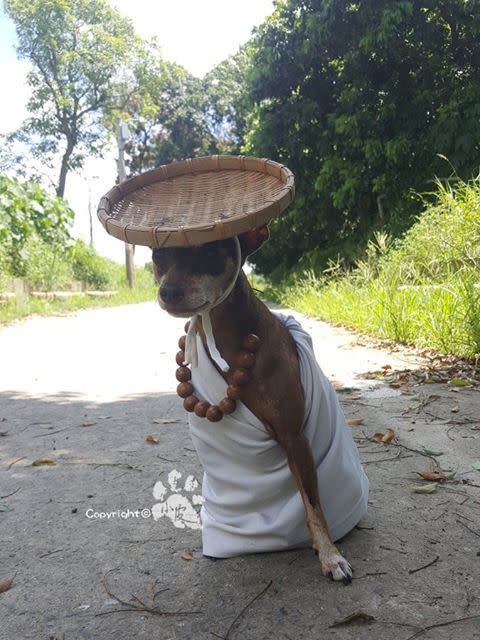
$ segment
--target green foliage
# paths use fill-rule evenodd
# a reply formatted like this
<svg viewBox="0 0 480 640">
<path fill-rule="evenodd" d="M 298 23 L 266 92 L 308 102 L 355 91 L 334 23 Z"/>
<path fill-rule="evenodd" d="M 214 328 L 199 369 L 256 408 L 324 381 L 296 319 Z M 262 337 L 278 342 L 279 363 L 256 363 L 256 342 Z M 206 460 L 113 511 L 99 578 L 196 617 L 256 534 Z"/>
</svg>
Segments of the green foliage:
<svg viewBox="0 0 480 640">
<path fill-rule="evenodd" d="M 63 290 L 68 288 L 73 278 L 72 266 L 67 257 L 64 250 L 59 246 L 48 244 L 38 238 L 32 237 L 27 242 L 24 247 L 23 253 L 24 259 L 24 271 L 23 276 L 26 278 L 31 289 L 37 291 L 42 291 Z"/>
<path fill-rule="evenodd" d="M 144 268 L 136 268 L 136 278 L 137 286 L 133 289 L 129 289 L 123 276 L 123 285 L 118 287 L 117 291 L 113 296 L 102 298 L 93 298 L 83 293 L 64 299 L 41 299 L 30 297 L 23 303 L 12 301 L 0 303 L 0 323 L 7 323 L 19 318 L 27 317 L 32 314 L 51 315 L 69 312 L 85 308 L 117 306 L 127 304 L 151 301 L 155 300 L 156 288 L 151 270 Z M 124 269 L 121 265 L 116 265 L 116 276 L 121 282 Z"/>
<path fill-rule="evenodd" d="M 334 265 L 321 277 L 311 273 L 296 276 L 287 283 L 265 289 L 266 293 L 282 303 L 333 322 L 338 322 L 373 335 L 461 356 L 479 357 L 480 351 L 480 177 L 468 183 L 460 182 L 453 189 L 438 183 L 433 204 L 428 204 L 418 220 L 401 239 L 393 243 L 387 236 L 379 234 L 370 242 L 366 253 L 353 270 L 347 271 Z"/>
<path fill-rule="evenodd" d="M 69 229 L 73 221 L 74 213 L 61 198 L 51 196 L 35 182 L 23 182 L 0 175 L 0 243 L 3 249 L 4 269 L 14 276 L 22 277 L 26 275 L 29 248 L 34 245 L 27 245 L 31 241 L 40 241 L 48 245 L 53 252 L 61 250 L 65 247 L 70 238 Z"/>
<path fill-rule="evenodd" d="M 63 155 L 57 188 L 57 195 L 63 195 L 67 171 L 81 167 L 86 156 L 101 151 L 105 132 L 102 120 L 114 107 L 118 107 L 120 75 L 119 70 L 126 66 L 136 43 L 132 25 L 104 0 L 5 0 L 5 10 L 15 23 L 19 41 L 18 55 L 31 63 L 32 69 L 28 75 L 28 82 L 33 92 L 27 106 L 31 115 L 14 137 L 29 144 L 32 153 L 44 163 L 51 162 L 56 153 L 61 151 Z"/>
<path fill-rule="evenodd" d="M 215 137 L 219 154 L 235 154 L 240 153 L 240 147 L 244 139 L 247 123 L 249 105 L 245 90 L 246 86 L 246 78 L 250 60 L 249 45 L 247 44 L 236 53 L 220 63 L 203 78 L 203 86 L 206 98 L 206 115 L 207 121 Z"/>
<path fill-rule="evenodd" d="M 287 214 L 274 224 L 270 246 L 253 257 L 258 268 L 268 273 L 280 264 L 290 269 L 304 254 L 316 251 L 327 259 L 332 245 L 361 244 L 373 229 L 384 228 L 395 234 L 406 229 L 422 206 L 412 192 L 429 192 L 434 178 L 450 172 L 441 155 L 448 157 L 461 178 L 468 179 L 478 171 L 480 128 L 480 2 L 476 0 L 366 0 L 362 2 L 324 0 L 286 0 L 277 3 L 274 14 L 264 23 L 250 45 L 252 53 L 246 92 L 250 100 L 248 126 L 243 148 L 245 152 L 273 158 L 288 165 L 296 175 L 298 198 Z"/>
<path fill-rule="evenodd" d="M 10 264 L 10 257 L 5 246 L 0 242 L 0 291 L 2 291 L 6 288 L 7 280 L 9 272 Z"/>
<path fill-rule="evenodd" d="M 72 270 L 73 278 L 96 290 L 106 290 L 114 286 L 115 275 L 112 272 L 117 265 L 111 261 L 105 259 L 98 255 L 92 248 L 88 246 L 81 240 L 77 240 L 68 250 L 68 258 Z"/>
<path fill-rule="evenodd" d="M 193 156 L 206 155 L 216 151 L 214 138 L 206 120 L 207 98 L 202 81 L 186 71 L 182 66 L 163 60 L 157 41 L 153 40 L 142 44 L 137 50 L 137 55 L 134 67 L 134 80 L 135 92 L 126 103 L 122 118 L 127 121 L 132 133 L 132 137 L 125 147 L 129 155 L 128 164 L 130 174 L 134 175 L 163 164 Z"/>
</svg>

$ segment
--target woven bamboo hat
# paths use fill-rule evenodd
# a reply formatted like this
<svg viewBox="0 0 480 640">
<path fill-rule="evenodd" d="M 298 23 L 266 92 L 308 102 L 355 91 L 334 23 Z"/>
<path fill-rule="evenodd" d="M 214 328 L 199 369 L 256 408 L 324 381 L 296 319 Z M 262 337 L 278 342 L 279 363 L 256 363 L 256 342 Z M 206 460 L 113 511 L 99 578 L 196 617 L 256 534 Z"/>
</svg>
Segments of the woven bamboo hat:
<svg viewBox="0 0 480 640">
<path fill-rule="evenodd" d="M 267 223 L 282 212 L 294 199 L 294 176 L 288 168 L 271 160 L 240 156 L 207 156 L 164 165 L 118 184 L 101 198 L 97 211 L 99 219 L 109 234 L 128 243 L 153 247 L 197 245 L 238 235 Z"/>
</svg>

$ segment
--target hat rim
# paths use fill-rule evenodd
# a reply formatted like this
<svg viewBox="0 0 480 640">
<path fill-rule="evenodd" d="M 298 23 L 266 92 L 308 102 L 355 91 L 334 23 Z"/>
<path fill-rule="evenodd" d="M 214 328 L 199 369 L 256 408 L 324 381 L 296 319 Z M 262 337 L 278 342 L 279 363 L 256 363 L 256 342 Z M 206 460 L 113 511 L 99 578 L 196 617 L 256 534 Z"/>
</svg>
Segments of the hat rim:
<svg viewBox="0 0 480 640">
<path fill-rule="evenodd" d="M 188 159 L 161 166 L 129 179 L 113 187 L 100 200 L 97 211 L 97 216 L 107 232 L 114 237 L 128 243 L 153 247 L 167 247 L 194 246 L 235 236 L 265 224 L 282 213 L 292 202 L 295 194 L 294 175 L 286 166 L 268 159 L 249 156 L 215 155 Z M 225 219 L 216 218 L 205 223 L 170 226 L 159 224 L 145 226 L 126 223 L 112 214 L 113 207 L 127 196 L 146 186 L 184 175 L 202 174 L 226 170 L 263 173 L 281 180 L 282 187 L 274 198 L 267 200 L 259 207 L 244 213 L 234 214 Z"/>
</svg>

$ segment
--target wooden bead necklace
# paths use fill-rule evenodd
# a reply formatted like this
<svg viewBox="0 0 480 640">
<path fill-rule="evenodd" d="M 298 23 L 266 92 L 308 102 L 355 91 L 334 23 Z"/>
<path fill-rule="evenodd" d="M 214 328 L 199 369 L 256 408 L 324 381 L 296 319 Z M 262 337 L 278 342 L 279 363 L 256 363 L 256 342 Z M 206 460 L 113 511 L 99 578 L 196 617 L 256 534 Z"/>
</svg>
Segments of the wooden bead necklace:
<svg viewBox="0 0 480 640">
<path fill-rule="evenodd" d="M 251 381 L 251 370 L 255 364 L 256 354 L 260 346 L 260 338 L 254 334 L 248 334 L 243 341 L 242 346 L 234 361 L 236 368 L 228 376 L 228 384 L 225 397 L 215 406 L 205 401 L 201 401 L 194 393 L 194 388 L 191 382 L 191 370 L 185 363 L 185 351 L 186 335 L 182 336 L 178 343 L 180 350 L 176 355 L 176 362 L 179 367 L 176 371 L 176 377 L 179 382 L 176 393 L 183 399 L 183 405 L 186 411 L 193 412 L 199 417 L 205 417 L 212 422 L 219 422 L 225 414 L 232 414 L 236 408 L 236 401 L 241 399 L 243 392 L 243 387 Z M 185 331 L 188 332 L 189 322 L 185 326 Z"/>
</svg>

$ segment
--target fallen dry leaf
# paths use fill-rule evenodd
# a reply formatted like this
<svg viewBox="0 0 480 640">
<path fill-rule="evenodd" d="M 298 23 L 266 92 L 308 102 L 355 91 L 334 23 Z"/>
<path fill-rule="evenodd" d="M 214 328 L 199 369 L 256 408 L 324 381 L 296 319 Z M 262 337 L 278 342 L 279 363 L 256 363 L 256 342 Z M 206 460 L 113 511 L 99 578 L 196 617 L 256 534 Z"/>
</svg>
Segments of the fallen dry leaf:
<svg viewBox="0 0 480 640">
<path fill-rule="evenodd" d="M 146 440 L 147 443 L 154 444 L 158 444 L 159 440 L 152 435 L 147 435 Z"/>
<path fill-rule="evenodd" d="M 385 433 L 378 432 L 369 437 L 368 439 L 386 445 L 391 443 L 395 437 L 395 432 L 392 428 L 388 428 Z"/>
<path fill-rule="evenodd" d="M 8 435 L 8 431 L 0 431 L 0 437 L 4 437 Z"/>
<path fill-rule="evenodd" d="M 413 491 L 416 493 L 430 494 L 435 492 L 437 488 L 437 483 L 435 482 L 430 484 L 424 485 L 417 485 L 413 487 Z"/>
<path fill-rule="evenodd" d="M 361 610 L 358 610 L 343 619 L 332 624 L 329 628 L 333 628 L 346 625 L 357 622 L 365 623 L 375 621 L 375 617 Z"/>
<path fill-rule="evenodd" d="M 351 419 L 347 420 L 347 424 L 350 426 L 356 426 L 363 425 L 364 423 L 364 419 L 362 418 L 354 418 L 356 419 Z"/>
<path fill-rule="evenodd" d="M 392 428 L 388 428 L 385 433 L 381 441 L 385 444 L 389 444 L 395 437 L 395 432 Z"/>
<path fill-rule="evenodd" d="M 480 495 L 478 496 L 474 499 L 474 501 L 475 503 L 480 504 Z"/>
<path fill-rule="evenodd" d="M 8 591 L 11 587 L 16 574 L 10 578 L 5 579 L 0 581 L 0 593 L 2 593 Z"/>
<path fill-rule="evenodd" d="M 40 458 L 35 460 L 32 464 L 32 466 L 52 465 L 55 465 L 56 463 L 54 460 L 46 458 Z"/>
<path fill-rule="evenodd" d="M 96 424 L 96 422 L 84 422 L 80 425 L 83 427 L 88 427 L 92 426 Z"/>
<path fill-rule="evenodd" d="M 194 559 L 193 553 L 189 551 L 185 551 L 181 554 L 181 558 L 185 560 L 189 561 Z"/>
<path fill-rule="evenodd" d="M 416 471 L 415 473 L 421 477 L 425 480 L 437 482 L 446 480 L 445 474 L 440 470 L 433 470 L 429 471 L 420 472 Z"/>
<path fill-rule="evenodd" d="M 151 423 L 158 424 L 163 424 L 178 423 L 180 420 L 176 418 L 153 418 Z"/>
</svg>

